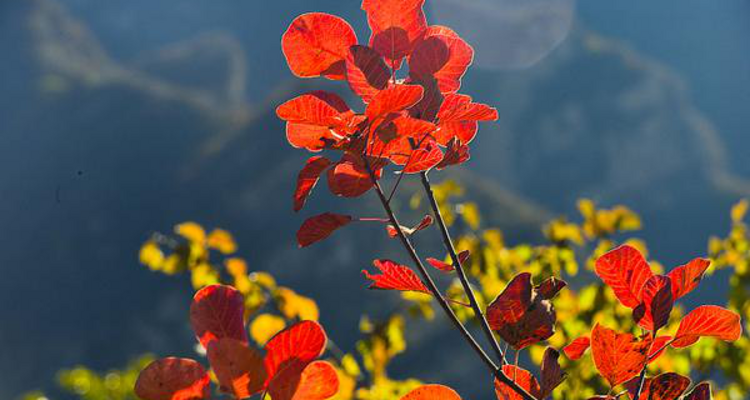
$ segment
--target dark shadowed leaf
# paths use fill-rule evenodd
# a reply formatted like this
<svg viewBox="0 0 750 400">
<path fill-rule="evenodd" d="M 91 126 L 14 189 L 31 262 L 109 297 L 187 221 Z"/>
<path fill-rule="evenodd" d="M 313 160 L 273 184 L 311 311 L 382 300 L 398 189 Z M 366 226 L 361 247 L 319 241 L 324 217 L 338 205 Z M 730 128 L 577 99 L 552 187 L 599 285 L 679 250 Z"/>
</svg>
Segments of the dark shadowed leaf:
<svg viewBox="0 0 750 400">
<path fill-rule="evenodd" d="M 210 379 L 204 368 L 194 360 L 170 357 L 154 361 L 141 371 L 135 384 L 135 394 L 143 400 L 201 400 L 210 398 Z"/>
<path fill-rule="evenodd" d="M 372 98 L 380 91 L 384 90 L 388 85 L 391 75 L 388 67 L 383 60 L 380 54 L 370 47 L 364 46 L 356 45 L 351 47 L 346 62 L 347 80 L 352 91 L 363 99 L 364 103 L 369 103 Z"/>
<path fill-rule="evenodd" d="M 321 174 L 330 166 L 332 162 L 323 156 L 313 156 L 307 160 L 307 162 L 298 175 L 296 188 L 294 194 L 294 203 L 293 207 L 295 212 L 300 210 L 304 206 L 305 202 L 313 188 L 317 183 Z"/>
</svg>

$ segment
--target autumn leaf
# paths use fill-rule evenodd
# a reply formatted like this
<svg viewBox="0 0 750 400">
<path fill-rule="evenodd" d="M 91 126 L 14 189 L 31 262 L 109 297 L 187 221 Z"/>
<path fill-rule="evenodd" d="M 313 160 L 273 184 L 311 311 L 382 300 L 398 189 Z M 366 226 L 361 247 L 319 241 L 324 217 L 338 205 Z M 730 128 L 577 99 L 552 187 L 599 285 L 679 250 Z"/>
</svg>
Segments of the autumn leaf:
<svg viewBox="0 0 750 400">
<path fill-rule="evenodd" d="M 403 233 L 408 236 L 425 229 L 433 224 L 434 220 L 431 215 L 426 215 L 420 222 L 420 223 L 411 228 L 403 226 L 400 227 Z M 393 225 L 387 225 L 386 229 L 388 234 L 390 238 L 395 238 L 399 235 L 396 229 Z"/>
<path fill-rule="evenodd" d="M 333 163 L 330 160 L 322 156 L 313 156 L 307 160 L 305 165 L 298 175 L 297 184 L 294 195 L 294 212 L 299 211 L 304 205 L 307 198 L 314 187 L 317 183 L 321 174 Z"/>
<path fill-rule="evenodd" d="M 425 384 L 413 390 L 401 398 L 400 400 L 461 400 L 461 397 L 452 389 L 446 386 L 435 384 Z"/>
<path fill-rule="evenodd" d="M 664 373 L 652 378 L 646 378 L 639 396 L 639 400 L 677 400 L 686 390 L 689 386 L 691 382 L 690 378 L 675 373 L 670 372 Z M 638 376 L 625 383 L 625 386 L 631 399 L 634 399 L 640 380 Z"/>
<path fill-rule="evenodd" d="M 393 113 L 397 113 L 406 109 L 416 104 L 421 100 L 423 93 L 423 87 L 416 85 L 397 84 L 378 92 L 372 99 L 366 108 L 365 115 L 372 121 L 380 117 Z"/>
<path fill-rule="evenodd" d="M 352 217 L 350 216 L 327 212 L 316 216 L 311 217 L 304 221 L 297 233 L 297 240 L 300 247 L 305 247 L 324 239 L 331 235 L 334 231 L 346 225 L 352 221 Z"/>
<path fill-rule="evenodd" d="M 711 400 L 712 398 L 711 390 L 709 382 L 702 382 L 694 387 L 690 393 L 685 396 L 683 400 Z"/>
<path fill-rule="evenodd" d="M 309 13 L 301 15 L 294 20 L 282 37 L 282 49 L 291 70 L 296 76 L 304 78 L 316 77 L 323 75 L 331 79 L 343 79 L 343 63 L 351 46 L 357 44 L 357 38 L 353 29 L 345 20 L 333 15 L 322 13 Z"/>
<path fill-rule="evenodd" d="M 330 398 L 338 393 L 339 387 L 339 380 L 336 371 L 332 365 L 324 361 L 316 361 L 309 363 L 301 362 L 298 360 L 291 360 L 291 362 L 283 367 L 269 383 L 268 392 L 274 400 L 322 400 Z"/>
<path fill-rule="evenodd" d="M 219 285 L 210 285 L 198 291 L 194 296 L 190 309 L 190 321 L 196 335 L 203 347 L 207 349 L 211 341 L 223 338 L 232 338 L 247 344 L 247 338 L 244 323 L 244 298 L 242 294 L 231 286 Z"/>
<path fill-rule="evenodd" d="M 210 248 L 214 249 L 226 255 L 234 253 L 237 249 L 237 245 L 232 236 L 228 231 L 221 229 L 213 229 L 209 234 L 206 239 L 206 245 Z"/>
<path fill-rule="evenodd" d="M 403 291 L 415 291 L 430 294 L 429 290 L 412 269 L 406 266 L 398 264 L 390 260 L 374 260 L 373 265 L 382 273 L 378 274 L 371 274 L 366 270 L 361 270 L 366 278 L 373 282 L 369 287 L 371 289 L 394 290 Z"/>
<path fill-rule="evenodd" d="M 561 368 L 558 361 L 560 355 L 558 351 L 551 347 L 547 347 L 542 358 L 541 371 L 541 388 L 539 398 L 544 399 L 551 395 L 554 389 L 556 388 L 566 379 L 567 375 Z"/>
<path fill-rule="evenodd" d="M 443 158 L 443 152 L 434 141 L 427 141 L 423 146 L 413 151 L 409 160 L 402 171 L 402 173 L 409 174 L 413 174 L 427 171 L 439 164 Z"/>
<path fill-rule="evenodd" d="M 434 258 L 427 258 L 426 260 L 428 264 L 435 268 L 444 272 L 453 272 L 455 269 L 454 265 L 445 262 Z M 464 250 L 457 255 L 462 266 L 468 260 L 470 256 L 470 250 Z"/>
<path fill-rule="evenodd" d="M 696 288 L 700 282 L 705 272 L 710 265 L 710 260 L 700 258 L 696 258 L 687 264 L 677 267 L 670 271 L 667 275 L 670 278 L 673 297 L 674 301 L 684 296 Z"/>
<path fill-rule="evenodd" d="M 502 370 L 506 376 L 520 387 L 525 390 L 537 399 L 541 399 L 541 388 L 536 378 L 528 371 L 522 368 L 508 364 L 502 365 Z M 495 378 L 495 392 L 498 400 L 524 400 L 524 398 L 508 385 Z"/>
<path fill-rule="evenodd" d="M 670 336 L 657 336 L 654 340 L 648 358 L 650 363 L 654 361 L 660 357 L 665 351 L 668 344 L 673 338 Z"/>
<path fill-rule="evenodd" d="M 646 281 L 640 294 L 641 302 L 633 311 L 633 318 L 641 327 L 649 331 L 654 332 L 667 324 L 674 303 L 672 296 L 671 280 L 667 276 L 659 275 L 654 275 Z"/>
<path fill-rule="evenodd" d="M 447 145 L 451 139 L 456 138 L 463 144 L 469 144 L 474 138 L 478 129 L 478 121 L 492 121 L 498 118 L 497 110 L 493 108 L 483 104 L 473 102 L 470 96 L 455 94 L 449 94 L 445 96 L 437 114 L 437 118 L 439 121 L 439 127 L 435 134 L 436 140 L 442 145 Z"/>
<path fill-rule="evenodd" d="M 739 314 L 718 306 L 709 305 L 705 305 L 697 308 L 686 315 L 681 321 L 676 334 L 674 336 L 674 340 L 671 345 L 676 348 L 680 348 L 689 346 L 695 343 L 702 337 L 713 337 L 720 340 L 727 341 L 733 341 L 738 340 L 742 332 L 741 320 Z"/>
<path fill-rule="evenodd" d="M 327 337 L 323 329 L 317 322 L 311 321 L 301 321 L 282 331 L 269 340 L 265 347 L 266 353 L 264 360 L 265 367 L 269 378 L 272 379 L 280 370 L 294 362 L 309 363 L 321 356 L 326 347 L 327 341 Z"/>
<path fill-rule="evenodd" d="M 346 61 L 346 71 L 347 81 L 352 91 L 361 98 L 365 103 L 369 103 L 375 95 L 387 87 L 391 76 L 389 69 L 378 52 L 368 46 L 355 45 L 350 48 Z"/>
<path fill-rule="evenodd" d="M 567 282 L 563 280 L 556 277 L 550 277 L 545 280 L 539 285 L 534 288 L 544 299 L 549 300 L 555 297 L 561 290 L 567 286 Z"/>
<path fill-rule="evenodd" d="M 627 381 L 638 374 L 646 362 L 652 342 L 647 336 L 645 340 L 639 340 L 629 333 L 619 333 L 597 323 L 592 331 L 591 342 L 592 353 L 595 365 L 600 374 L 609 382 L 610 386 L 614 387 Z"/>
<path fill-rule="evenodd" d="M 231 338 L 223 338 L 210 343 L 207 352 L 209 362 L 223 390 L 240 399 L 249 397 L 263 390 L 264 384 L 267 378 L 263 358 L 245 343 Z"/>
<path fill-rule="evenodd" d="M 347 154 L 333 167 L 327 173 L 329 189 L 334 195 L 352 198 L 361 196 L 374 186 L 372 179 L 362 162 Z M 376 180 L 380 175 L 380 169 L 376 174 Z"/>
<path fill-rule="evenodd" d="M 170 357 L 154 361 L 141 371 L 135 384 L 135 394 L 143 400 L 195 400 L 208 399 L 210 395 L 210 379 L 203 366 L 191 359 Z"/>
<path fill-rule="evenodd" d="M 563 351 L 567 357 L 571 360 L 576 360 L 580 359 L 589 347 L 591 342 L 589 336 L 582 336 L 573 340 L 573 341 L 563 348 Z"/>
<path fill-rule="evenodd" d="M 417 41 L 421 39 L 427 29 L 427 24 L 425 15 L 422 9 L 425 0 L 363 0 L 361 7 L 367 14 L 368 24 L 372 32 L 369 44 L 388 60 L 394 69 L 398 69 L 402 59 L 411 53 Z"/>
<path fill-rule="evenodd" d="M 409 73 L 413 80 L 424 81 L 431 78 L 436 80 L 440 93 L 454 93 L 461 87 L 461 79 L 473 61 L 474 51 L 459 35 L 449 28 L 441 26 L 431 26 L 427 30 L 423 39 L 418 42 L 409 58 Z"/>
<path fill-rule="evenodd" d="M 595 271 L 598 276 L 613 290 L 616 296 L 623 305 L 632 309 L 637 307 L 641 303 L 640 292 L 645 284 L 653 275 L 649 265 L 638 250 L 633 247 L 627 245 L 623 245 L 602 255 L 596 262 Z"/>
<path fill-rule="evenodd" d="M 344 101 L 337 94 L 321 91 L 315 91 L 297 97 L 286 102 L 277 107 L 276 112 L 278 117 L 287 122 L 286 131 L 287 140 L 293 147 L 306 149 L 312 151 L 319 151 L 326 146 L 327 141 L 337 141 L 351 130 L 350 124 L 353 114 Z"/>
<path fill-rule="evenodd" d="M 458 165 L 463 163 L 470 159 L 469 146 L 461 143 L 457 137 L 453 137 L 449 141 L 443 158 L 436 167 L 437 170 L 441 170 L 452 165 Z"/>
</svg>

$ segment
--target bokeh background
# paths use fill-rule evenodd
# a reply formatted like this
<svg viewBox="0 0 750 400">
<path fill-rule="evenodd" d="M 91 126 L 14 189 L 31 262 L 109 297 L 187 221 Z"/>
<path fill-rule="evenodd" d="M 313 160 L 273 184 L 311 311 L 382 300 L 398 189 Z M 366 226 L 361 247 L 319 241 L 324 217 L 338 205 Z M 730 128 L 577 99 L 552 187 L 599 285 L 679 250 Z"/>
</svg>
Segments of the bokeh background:
<svg viewBox="0 0 750 400">
<path fill-rule="evenodd" d="M 360 270 L 376 256 L 401 256 L 395 244 L 371 239 L 383 230 L 355 226 L 310 249 L 298 250 L 293 236 L 305 215 L 341 206 L 370 215 L 378 211 L 372 198 L 343 202 L 319 190 L 300 216 L 290 210 L 296 172 L 306 157 L 286 144 L 283 127 L 272 111 L 281 100 L 326 82 L 294 80 L 280 52 L 280 37 L 296 14 L 319 10 L 343 16 L 353 24 L 361 40 L 368 37 L 364 16 L 356 0 L 128 0 L 3 0 L 0 4 L 0 353 L 0 399 L 12 399 L 28 389 L 43 388 L 64 399 L 54 388 L 55 371 L 81 363 L 103 370 L 122 365 L 139 353 L 193 355 L 193 338 L 186 319 L 191 290 L 185 281 L 152 273 L 138 263 L 138 248 L 152 231 L 168 232 L 175 223 L 191 220 L 232 231 L 252 269 L 270 271 L 284 284 L 320 302 L 322 322 L 339 345 L 350 349 L 357 338 L 359 314 L 387 308 L 389 294 L 367 291 Z M 750 194 L 750 3 L 745 0 L 705 0 L 608 2 L 593 0 L 427 0 L 430 23 L 451 25 L 476 48 L 477 60 L 464 80 L 464 92 L 499 108 L 501 121 L 483 126 L 472 150 L 473 159 L 457 175 L 483 209 L 488 224 L 502 227 L 511 242 L 540 240 L 540 226 L 555 215 L 575 215 L 576 199 L 585 195 L 604 206 L 623 203 L 642 215 L 645 224 L 638 236 L 648 240 L 652 256 L 668 266 L 705 254 L 707 237 L 726 233 L 730 204 Z M 450 383 L 468 396 L 478 392 L 473 379 L 479 367 L 461 345 L 447 346 L 453 351 L 434 351 L 461 338 L 437 324 L 412 333 L 417 343 L 395 362 L 394 374 Z M 696 302 L 725 299 L 721 274 L 694 296 Z"/>
</svg>

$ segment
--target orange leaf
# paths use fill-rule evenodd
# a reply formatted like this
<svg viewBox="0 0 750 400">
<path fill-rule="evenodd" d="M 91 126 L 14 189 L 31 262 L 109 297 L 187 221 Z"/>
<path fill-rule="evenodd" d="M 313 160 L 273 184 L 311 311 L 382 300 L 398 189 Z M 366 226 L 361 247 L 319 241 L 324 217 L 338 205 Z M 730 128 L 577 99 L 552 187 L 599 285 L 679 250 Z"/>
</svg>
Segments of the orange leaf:
<svg viewBox="0 0 750 400">
<path fill-rule="evenodd" d="M 623 305 L 632 309 L 636 307 L 641 303 L 640 294 L 643 287 L 647 280 L 651 278 L 653 274 L 648 264 L 639 251 L 631 246 L 625 245 L 608 252 L 600 257 L 596 262 L 595 272 L 606 284 L 612 288 L 616 296 Z"/>
<path fill-rule="evenodd" d="M 452 137 L 447 145 L 447 148 L 442 160 L 440 162 L 436 167 L 437 170 L 441 170 L 449 166 L 454 165 L 461 164 L 470 159 L 469 146 L 461 143 L 457 137 Z"/>
<path fill-rule="evenodd" d="M 726 341 L 734 341 L 740 338 L 742 331 L 740 315 L 734 312 L 718 306 L 709 305 L 705 305 L 697 308 L 686 315 L 682 320 L 675 336 L 672 346 L 676 348 L 680 348 L 690 346 L 696 342 L 702 337 L 707 336 Z"/>
<path fill-rule="evenodd" d="M 369 103 L 375 95 L 386 88 L 391 77 L 389 69 L 378 52 L 371 48 L 366 46 L 355 45 L 350 48 L 346 61 L 347 80 L 350 87 L 353 92 L 362 98 L 365 103 Z"/>
<path fill-rule="evenodd" d="M 333 163 L 328 159 L 322 156 L 313 156 L 307 160 L 306 164 L 298 175 L 297 184 L 294 195 L 294 212 L 299 211 L 304 205 L 307 198 L 314 187 L 317 183 L 321 174 Z"/>
<path fill-rule="evenodd" d="M 687 395 L 685 396 L 683 400 L 711 400 L 712 398 L 711 390 L 709 382 L 702 382 L 694 387 L 692 391 Z"/>
<path fill-rule="evenodd" d="M 264 384 L 267 379 L 263 358 L 245 343 L 229 338 L 223 338 L 210 343 L 207 352 L 209 362 L 223 390 L 239 399 L 247 398 L 263 390 Z"/>
<path fill-rule="evenodd" d="M 541 389 L 537 380 L 529 371 L 506 363 L 502 368 L 504 374 L 519 386 L 536 398 L 541 398 Z M 524 400 L 524 398 L 510 387 L 504 383 L 496 379 L 495 382 L 495 392 L 498 400 Z"/>
<path fill-rule="evenodd" d="M 352 217 L 350 216 L 327 212 L 316 216 L 311 217 L 304 221 L 297 233 L 297 240 L 300 247 L 305 247 L 324 239 L 331 235 L 334 231 L 348 224 L 352 221 Z"/>
<path fill-rule="evenodd" d="M 264 361 L 268 378 L 273 379 L 278 372 L 294 363 L 300 362 L 306 364 L 311 362 L 321 356 L 325 349 L 327 344 L 327 337 L 323 329 L 317 322 L 306 320 L 297 323 L 274 335 L 265 346 L 266 354 Z"/>
<path fill-rule="evenodd" d="M 406 163 L 402 173 L 409 174 L 414 174 L 429 170 L 439 164 L 443 158 L 443 153 L 435 141 L 427 141 L 424 145 L 412 152 L 411 157 Z"/>
<path fill-rule="evenodd" d="M 472 121 L 492 121 L 498 119 L 498 114 L 496 109 L 487 105 L 473 102 L 470 96 L 459 94 L 447 94 L 438 113 L 438 117 L 442 123 L 447 122 Z"/>
<path fill-rule="evenodd" d="M 376 268 L 381 271 L 381 274 L 372 275 L 366 270 L 362 271 L 366 278 L 374 282 L 368 287 L 371 289 L 396 290 L 403 291 L 414 291 L 429 294 L 431 293 L 413 270 L 406 266 L 398 264 L 389 260 L 374 260 L 373 263 Z"/>
<path fill-rule="evenodd" d="M 590 346 L 591 342 L 589 336 L 582 336 L 577 338 L 563 348 L 563 351 L 568 358 L 572 360 L 577 360 L 581 358 L 585 352 Z"/>
<path fill-rule="evenodd" d="M 660 357 L 666 349 L 666 345 L 672 340 L 672 336 L 659 336 L 654 339 L 651 350 L 650 350 L 648 358 L 650 359 L 649 363 L 654 361 Z"/>
<path fill-rule="evenodd" d="M 390 61 L 394 69 L 398 69 L 402 59 L 411 53 L 417 41 L 422 38 L 427 28 L 426 18 L 422 9 L 425 0 L 363 0 L 361 7 L 367 14 L 368 22 L 372 32 L 369 45 Z"/>
<path fill-rule="evenodd" d="M 426 141 L 426 135 L 435 130 L 436 126 L 429 122 L 402 115 L 392 114 L 380 123 L 373 126 L 375 134 L 372 141 L 369 154 L 375 157 L 384 157 L 388 158 L 393 162 L 399 165 L 403 165 L 408 161 L 409 157 L 414 150 L 411 143 L 420 143 Z"/>
<path fill-rule="evenodd" d="M 638 374 L 645 365 L 652 342 L 648 337 L 642 341 L 627 333 L 618 333 L 597 323 L 592 331 L 591 345 L 594 362 L 597 369 L 600 373 L 609 383 L 613 387 L 625 382 Z"/>
<path fill-rule="evenodd" d="M 315 361 L 310 364 L 294 360 L 288 365 L 282 368 L 271 381 L 269 384 L 268 392 L 274 400 L 323 400 L 332 397 L 338 393 L 339 383 L 337 372 L 328 362 L 322 361 Z"/>
<path fill-rule="evenodd" d="M 710 264 L 710 260 L 697 258 L 688 263 L 688 264 L 677 267 L 670 271 L 667 275 L 671 280 L 672 284 L 671 286 L 674 300 L 676 300 L 690 292 L 697 287 Z"/>
<path fill-rule="evenodd" d="M 206 350 L 210 342 L 217 339 L 230 338 L 247 343 L 247 338 L 244 323 L 244 296 L 232 286 L 218 285 L 210 285 L 198 291 L 194 296 L 190 309 L 190 322 L 197 337 Z"/>
<path fill-rule="evenodd" d="M 308 78 L 323 75 L 333 79 L 343 79 L 341 64 L 347 55 L 349 48 L 357 43 L 356 35 L 353 29 L 345 20 L 333 15 L 322 13 L 309 13 L 301 15 L 294 20 L 282 37 L 282 49 L 291 70 L 297 77 Z"/>
<path fill-rule="evenodd" d="M 376 94 L 368 105 L 365 114 L 371 121 L 391 113 L 397 113 L 406 109 L 414 105 L 420 101 L 423 95 L 423 87 L 416 85 L 397 84 L 383 90 Z"/>
<path fill-rule="evenodd" d="M 544 399 L 551 395 L 554 389 L 562 383 L 566 379 L 567 375 L 561 368 L 558 360 L 560 355 L 558 351 L 551 347 L 547 347 L 543 356 L 541 367 L 541 394 L 539 398 Z"/>
<path fill-rule="evenodd" d="M 280 119 L 287 121 L 286 134 L 288 142 L 295 148 L 305 148 L 311 151 L 319 151 L 325 147 L 327 141 L 337 141 L 350 129 L 349 124 L 352 120 L 352 114 L 349 108 L 343 100 L 335 94 L 322 91 L 315 91 L 295 98 L 284 103 L 277 108 L 276 113 Z"/>
<path fill-rule="evenodd" d="M 640 295 L 642 302 L 633 310 L 633 319 L 643 328 L 652 332 L 656 331 L 667 324 L 674 303 L 672 297 L 671 281 L 667 276 L 659 275 L 655 275 L 647 280 Z"/>
<path fill-rule="evenodd" d="M 401 398 L 400 400 L 461 400 L 461 397 L 452 389 L 446 386 L 435 384 L 425 384 L 413 390 Z"/>
<path fill-rule="evenodd" d="M 362 195 L 374 186 L 371 178 L 364 165 L 356 160 L 351 156 L 345 155 L 334 167 L 328 170 L 328 185 L 332 193 L 338 196 L 349 197 L 357 197 Z M 380 173 L 376 173 L 377 178 Z"/>
<path fill-rule="evenodd" d="M 198 400 L 210 398 L 209 376 L 201 365 L 194 360 L 181 358 L 170 357 L 154 361 L 141 371 L 135 384 L 135 392 L 138 397 L 144 400 Z"/>
<path fill-rule="evenodd" d="M 441 93 L 454 93 L 461 87 L 461 79 L 473 61 L 474 51 L 459 35 L 447 27 L 439 26 L 430 26 L 427 31 L 424 38 L 417 43 L 409 59 L 409 73 L 413 80 L 423 81 L 435 79 Z"/>
</svg>

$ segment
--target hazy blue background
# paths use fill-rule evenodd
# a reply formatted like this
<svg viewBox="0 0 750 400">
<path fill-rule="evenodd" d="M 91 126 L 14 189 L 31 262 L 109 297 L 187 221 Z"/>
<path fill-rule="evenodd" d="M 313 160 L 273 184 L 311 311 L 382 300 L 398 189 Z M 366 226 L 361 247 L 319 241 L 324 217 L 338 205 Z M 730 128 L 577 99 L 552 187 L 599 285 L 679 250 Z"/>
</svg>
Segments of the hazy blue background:
<svg viewBox="0 0 750 400">
<path fill-rule="evenodd" d="M 272 109 L 283 99 L 322 83 L 292 80 L 279 49 L 280 37 L 293 17 L 306 11 L 326 11 L 347 17 L 363 42 L 368 35 L 358 1 L 161 0 L 7 0 L 0 2 L 0 112 L 0 315 L 0 399 L 12 398 L 27 389 L 52 386 L 56 369 L 82 363 L 102 369 L 119 366 L 141 351 L 191 356 L 193 339 L 185 318 L 191 293 L 186 281 L 153 274 L 137 263 L 137 249 L 151 231 L 168 231 L 177 221 L 192 220 L 233 231 L 253 269 L 272 271 L 284 283 L 320 300 L 323 323 L 342 347 L 350 348 L 357 337 L 357 321 L 363 309 L 375 314 L 395 297 L 366 291 L 359 272 L 375 255 L 401 256 L 394 244 L 370 240 L 382 231 L 358 226 L 310 249 L 297 250 L 293 234 L 304 216 L 341 205 L 374 215 L 373 199 L 341 202 L 320 189 L 300 216 L 290 210 L 292 183 L 305 155 L 289 147 Z M 607 2 L 596 0 L 427 0 L 430 22 L 451 25 L 477 49 L 477 63 L 464 80 L 464 92 L 500 109 L 500 122 L 482 127 L 463 178 L 493 224 L 501 225 L 512 240 L 539 240 L 539 225 L 556 214 L 574 215 L 576 198 L 587 195 L 606 205 L 625 203 L 643 215 L 646 229 L 636 235 L 649 241 L 653 256 L 668 266 L 704 254 L 708 235 L 726 233 L 729 206 L 740 197 L 750 197 L 750 3 L 745 0 L 705 0 Z M 460 342 L 451 331 L 414 331 L 422 341 L 396 361 L 395 377 L 408 373 L 454 385 L 468 397 L 488 396 L 488 391 L 471 381 L 477 364 L 467 360 L 458 372 L 450 360 L 466 355 L 429 351 L 434 340 Z M 703 288 L 700 300 L 723 300 L 722 292 Z M 345 86 L 328 85 L 343 94 Z"/>
</svg>

